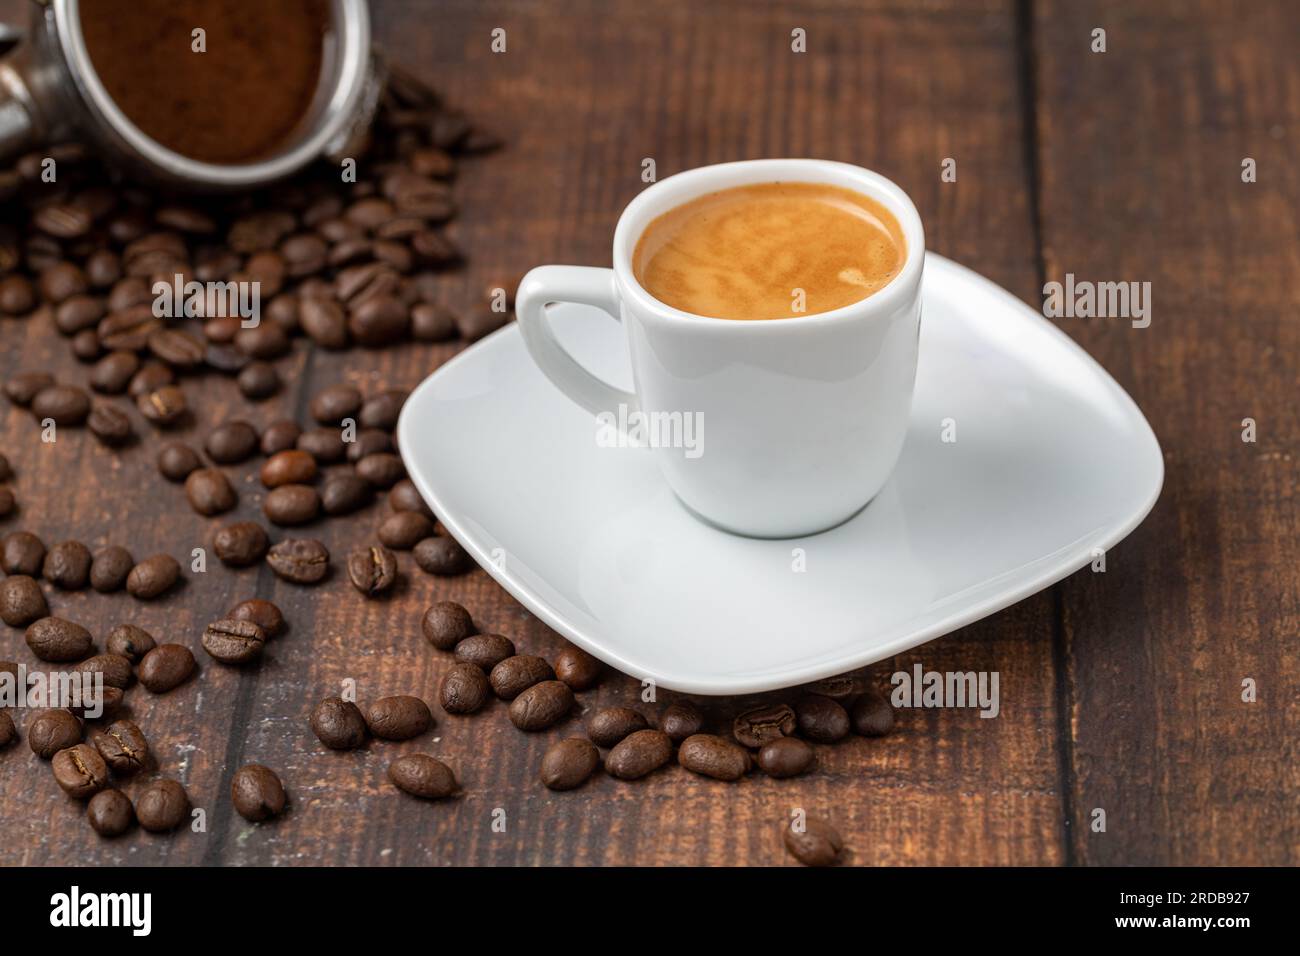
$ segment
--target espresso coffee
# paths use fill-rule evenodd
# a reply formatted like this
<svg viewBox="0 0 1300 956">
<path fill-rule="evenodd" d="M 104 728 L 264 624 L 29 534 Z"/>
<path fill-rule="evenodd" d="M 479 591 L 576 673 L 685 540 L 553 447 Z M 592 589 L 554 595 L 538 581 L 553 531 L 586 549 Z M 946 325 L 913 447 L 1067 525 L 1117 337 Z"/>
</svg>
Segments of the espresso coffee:
<svg viewBox="0 0 1300 956">
<path fill-rule="evenodd" d="M 774 182 L 731 188 L 699 197 L 653 220 L 637 242 L 632 261 L 634 275 L 649 294 L 667 305 L 699 316 L 744 320 L 784 319 L 835 310 L 861 300 L 880 290 L 900 272 L 906 259 L 906 242 L 897 219 L 877 201 L 860 193 L 833 185 L 793 182 Z"/>
<path fill-rule="evenodd" d="M 265 4 L 228 0 L 80 0 L 80 23 L 92 65 L 111 98 L 133 124 L 157 143 L 192 159 L 218 164 L 246 163 L 273 155 L 290 142 L 310 108 L 321 78 L 326 34 L 330 21 L 327 0 L 277 0 Z M 196 30 L 201 30 L 202 51 L 197 50 Z"/>
</svg>

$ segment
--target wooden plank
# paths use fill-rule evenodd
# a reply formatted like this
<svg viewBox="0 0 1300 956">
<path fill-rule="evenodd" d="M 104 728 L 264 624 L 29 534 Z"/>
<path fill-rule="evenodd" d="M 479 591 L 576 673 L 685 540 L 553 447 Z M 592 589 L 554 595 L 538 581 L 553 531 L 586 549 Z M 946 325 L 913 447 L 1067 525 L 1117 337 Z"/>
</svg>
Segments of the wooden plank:
<svg viewBox="0 0 1300 956">
<path fill-rule="evenodd" d="M 1300 195 L 1292 134 L 1300 120 L 1300 64 L 1295 55 L 1300 9 L 1290 3 L 1052 3 L 1038 6 L 1034 23 L 1046 277 L 1151 282 L 1153 311 L 1149 328 L 1136 329 L 1123 319 L 1061 319 L 1058 324 L 1101 361 L 1142 406 L 1165 450 L 1166 482 L 1161 499 L 1148 521 L 1108 561 L 1106 574 L 1080 573 L 1063 586 L 1074 787 L 1073 852 L 1080 862 L 1107 864 L 1291 864 L 1300 860 L 1300 816 L 1297 812 L 1300 662 L 1290 653 L 1300 619 L 1296 569 L 1300 553 L 1296 503 L 1300 359 L 1300 250 L 1293 217 Z M 1258 163 L 1258 183 L 1242 183 L 1242 160 L 1250 156 Z M 1090 53 L 1091 30 L 1106 29 L 1107 53 Z M 1242 419 L 1258 421 L 1258 442 L 1242 442 Z M 1258 703 L 1242 703 L 1242 680 L 1258 683 Z M 1106 833 L 1090 830 L 1095 807 L 1107 811 Z"/>
<path fill-rule="evenodd" d="M 447 582 L 414 575 L 393 600 L 366 604 L 338 577 L 318 590 L 296 590 L 266 573 L 214 570 L 163 604 L 140 611 L 142 623 L 196 646 L 198 627 L 238 598 L 259 594 L 284 606 L 294 628 L 253 672 L 238 674 L 205 665 L 201 680 L 149 706 L 142 719 L 170 769 L 180 768 L 195 800 L 210 809 L 208 834 L 98 842 L 25 750 L 0 757 L 0 862 L 475 864 L 783 864 L 778 828 L 793 805 L 837 820 L 858 863 L 1059 863 L 1065 859 L 1051 595 L 1042 595 L 878 669 L 880 675 L 919 661 L 932 670 L 999 670 L 1004 691 L 1002 717 L 987 721 L 968 711 L 904 713 L 893 737 L 819 748 L 820 771 L 796 781 L 748 780 L 738 787 L 707 781 L 675 767 L 630 786 L 603 778 L 572 794 L 551 794 L 535 778 L 548 741 L 578 731 L 574 722 L 549 734 L 520 735 L 499 705 L 472 719 L 443 716 L 434 737 L 346 754 L 324 753 L 305 725 L 312 704 L 351 677 L 364 695 L 410 692 L 432 699 L 450 658 L 432 653 L 419 636 L 418 615 L 436 597 L 464 602 L 484 629 L 506 633 L 528 651 L 550 655 L 561 642 L 480 572 Z M 466 304 L 492 279 L 544 262 L 606 263 L 616 215 L 640 188 L 641 159 L 655 158 L 659 176 L 705 163 L 760 156 L 813 155 L 874 167 L 905 185 L 923 212 L 931 248 L 969 263 L 1031 301 L 1038 286 L 1024 156 L 1015 11 L 1009 2 L 929 4 L 823 2 L 792 16 L 773 7 L 737 2 L 706 4 L 448 2 L 437 8 L 376 1 L 377 34 L 395 62 L 410 64 L 456 102 L 507 134 L 507 151 L 466 165 L 457 187 L 460 237 L 472 258 L 468 272 L 445 283 L 448 302 Z M 128 450 L 116 465 L 83 434 L 37 458 L 27 416 L 7 409 L 3 432 L 15 447 L 24 517 L 47 536 L 112 537 L 120 522 L 132 527 L 132 549 L 182 552 L 208 531 L 174 489 L 158 489 L 147 449 Z M 330 382 L 413 385 L 455 349 L 410 346 L 384 353 L 312 354 L 287 395 L 249 415 L 258 423 L 304 408 L 305 396 Z M 291 792 L 292 811 L 276 824 L 254 827 L 233 816 L 222 797 L 234 768 L 255 759 L 279 770 Z M 427 749 L 455 765 L 467 792 L 457 801 L 430 806 L 395 794 L 383 778 L 392 756 Z M 5 322 L 3 369 L 44 364 L 72 370 L 62 345 L 34 326 Z M 86 594 L 62 604 L 99 634 L 136 605 Z M 376 525 L 384 505 L 318 529 L 338 557 Z M 637 701 L 636 682 L 615 674 L 582 700 L 586 707 Z M 206 397 L 201 426 L 245 412 L 222 381 Z M 703 701 L 713 726 L 721 731 L 744 701 Z M 240 514 L 255 516 L 261 495 L 244 465 Z M 958 183 L 940 182 L 940 162 L 951 155 L 960 163 Z M 790 53 L 790 29 L 807 30 L 809 53 Z M 490 30 L 505 27 L 508 53 L 489 52 Z"/>
</svg>

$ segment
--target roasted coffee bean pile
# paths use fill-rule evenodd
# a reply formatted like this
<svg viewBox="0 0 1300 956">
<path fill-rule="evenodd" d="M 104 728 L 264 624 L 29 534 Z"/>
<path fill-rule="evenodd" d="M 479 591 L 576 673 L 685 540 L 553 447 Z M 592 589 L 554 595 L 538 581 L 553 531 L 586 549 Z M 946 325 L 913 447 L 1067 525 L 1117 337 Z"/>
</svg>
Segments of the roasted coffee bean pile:
<svg viewBox="0 0 1300 956">
<path fill-rule="evenodd" d="M 726 782 L 740 781 L 755 768 L 774 780 L 794 777 L 810 771 L 816 762 L 815 744 L 835 744 L 853 734 L 878 738 L 893 729 L 893 706 L 869 681 L 852 674 L 808 684 L 793 703 L 768 704 L 736 713 L 726 733 L 709 733 L 704 715 L 688 701 L 672 702 L 653 720 L 634 707 L 606 706 L 585 713 L 585 737 L 569 736 L 557 741 L 546 750 L 539 771 L 541 782 L 551 790 L 571 790 L 584 784 L 601 766 L 611 778 L 638 781 L 674 761 L 692 773 Z M 554 664 L 538 656 L 518 652 L 512 640 L 502 635 L 478 633 L 469 612 L 456 602 L 442 601 L 428 607 L 422 620 L 423 636 L 437 650 L 451 653 L 456 661 L 441 677 L 438 701 L 448 715 L 472 715 L 484 709 L 492 697 L 508 702 L 508 718 L 522 732 L 549 730 L 581 709 L 574 695 L 598 684 L 605 668 L 597 659 L 568 643 L 556 654 Z M 783 837 L 788 852 L 807 865 L 827 865 L 838 861 L 843 844 L 836 830 L 823 819 L 792 819 Z M 363 744 L 366 724 L 359 715 L 331 722 L 331 743 L 322 732 L 319 708 L 311 724 L 324 744 L 345 749 Z M 335 698 L 321 704 L 330 714 L 340 714 L 350 706 Z M 390 779 L 402 786 L 391 770 Z"/>
</svg>

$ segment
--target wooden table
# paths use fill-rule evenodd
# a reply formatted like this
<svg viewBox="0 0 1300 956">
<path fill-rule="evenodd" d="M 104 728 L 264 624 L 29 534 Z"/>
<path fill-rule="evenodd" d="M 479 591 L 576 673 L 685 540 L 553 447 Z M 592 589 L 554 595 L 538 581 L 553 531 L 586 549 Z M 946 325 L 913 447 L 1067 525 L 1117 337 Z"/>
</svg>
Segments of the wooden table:
<svg viewBox="0 0 1300 956">
<path fill-rule="evenodd" d="M 633 785 L 601 777 L 575 793 L 552 794 L 536 781 L 541 754 L 559 733 L 519 734 L 499 704 L 474 718 L 442 717 L 433 737 L 345 754 L 325 753 L 306 727 L 311 706 L 351 676 L 366 694 L 413 692 L 432 700 L 450 657 L 431 651 L 418 632 L 421 610 L 438 597 L 464 602 L 483 628 L 509 634 L 525 650 L 551 655 L 561 642 L 481 572 L 445 581 L 415 573 L 391 602 L 365 602 L 338 576 L 320 591 L 280 583 L 265 568 L 235 573 L 216 566 L 154 605 L 90 592 L 54 597 L 58 609 L 100 635 L 124 619 L 195 647 L 202 625 L 239 599 L 261 595 L 285 607 L 293 629 L 254 671 L 227 670 L 202 659 L 200 679 L 137 710 L 166 773 L 178 775 L 207 814 L 207 832 L 98 841 L 25 744 L 0 754 L 0 862 L 8 864 L 788 864 L 777 830 L 794 805 L 835 819 L 859 864 L 1297 864 L 1300 860 L 1299 531 L 1296 503 L 1300 364 L 1300 166 L 1295 155 L 1300 123 L 1300 7 L 1293 3 L 820 0 L 816 3 L 444 0 L 436 4 L 375 0 L 376 33 L 389 52 L 510 138 L 507 151 L 466 165 L 457 190 L 472 267 L 449 290 L 467 303 L 489 279 L 545 262 L 608 264 L 611 231 L 621 207 L 640 190 L 641 159 L 654 157 L 659 176 L 710 162 L 801 154 L 860 163 L 897 180 L 917 201 L 932 249 L 975 268 L 1034 305 L 1048 279 L 1151 281 L 1155 313 L 1149 329 L 1114 320 L 1057 320 L 1137 399 L 1165 448 L 1166 487 L 1150 518 L 1110 555 L 1104 575 L 1087 570 L 986 620 L 872 669 L 881 679 L 900 667 L 1001 673 L 1002 716 L 984 721 L 972 710 L 901 711 L 893 736 L 819 748 L 819 770 L 795 781 L 712 782 L 675 767 Z M 181 556 L 209 540 L 213 526 L 153 474 L 153 443 L 114 456 L 82 432 L 43 447 L 27 414 L 5 407 L 2 429 L 24 511 L 3 526 Z M 225 417 L 303 415 L 307 396 L 332 381 L 413 385 L 456 349 L 413 346 L 377 354 L 295 353 L 291 390 L 249 413 L 224 381 L 211 386 L 197 433 Z M 252 760 L 277 768 L 292 794 L 292 812 L 272 825 L 252 826 L 233 814 L 226 794 L 233 769 Z M 457 801 L 428 805 L 394 792 L 383 776 L 393 754 L 418 748 L 453 763 L 466 790 Z M 78 375 L 64 343 L 45 326 L 3 321 L 0 372 L 43 366 Z M 320 530 L 337 555 L 370 532 L 385 505 Z M 637 683 L 611 674 L 583 704 L 636 703 Z M 252 464 L 238 468 L 241 516 L 257 516 L 261 493 Z M 0 657 L 30 660 L 18 631 L 0 632 Z M 719 728 L 744 700 L 700 701 Z M 507 30 L 507 53 L 490 52 L 493 27 Z M 806 30 L 808 53 L 790 52 L 793 28 Z M 1242 183 L 1243 158 L 1257 161 L 1258 182 Z M 940 180 L 944 158 L 957 160 L 957 182 Z M 1242 442 L 1243 418 L 1257 421 L 1257 442 Z M 1241 701 L 1245 679 L 1257 682 L 1258 702 Z M 1097 27 L 1106 29 L 1106 53 L 1090 51 Z"/>
</svg>

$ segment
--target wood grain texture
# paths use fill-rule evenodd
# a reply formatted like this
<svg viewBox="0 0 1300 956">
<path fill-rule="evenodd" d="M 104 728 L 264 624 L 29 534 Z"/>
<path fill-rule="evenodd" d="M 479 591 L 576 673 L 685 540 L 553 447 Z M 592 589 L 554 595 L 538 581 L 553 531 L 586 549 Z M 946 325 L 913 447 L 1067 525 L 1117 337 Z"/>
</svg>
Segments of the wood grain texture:
<svg viewBox="0 0 1300 956">
<path fill-rule="evenodd" d="M 98 636 L 125 619 L 197 649 L 201 626 L 240 598 L 262 595 L 282 605 L 292 626 L 253 671 L 222 670 L 200 653 L 201 678 L 160 699 L 135 688 L 130 699 L 166 774 L 178 775 L 208 815 L 208 833 L 98 841 L 24 743 L 0 755 L 0 864 L 789 864 L 777 832 L 793 806 L 834 819 L 858 864 L 1057 864 L 1071 862 L 1296 862 L 1295 663 L 1284 652 L 1296 629 L 1295 426 L 1295 172 L 1284 169 L 1285 141 L 1269 131 L 1295 126 L 1296 72 L 1272 73 L 1289 15 L 1270 5 L 1242 34 L 1210 7 L 1150 7 L 1130 18 L 1102 6 L 1143 62 L 1102 70 L 1085 56 L 1092 4 L 1059 4 L 1033 15 L 1009 1 L 771 3 L 504 2 L 374 0 L 377 37 L 387 52 L 508 138 L 506 151 L 466 163 L 456 186 L 469 269 L 444 283 L 447 303 L 467 306 L 491 283 L 545 261 L 605 265 L 617 213 L 641 188 L 641 160 L 653 157 L 660 177 L 707 162 L 802 154 L 859 163 L 896 179 L 917 201 L 931 246 L 1037 303 L 1044 270 L 1157 281 L 1157 319 L 1147 331 L 1062 323 L 1137 397 L 1171 454 L 1167 490 L 1151 521 L 1113 553 L 1106 576 L 1087 573 L 874 670 L 880 676 L 921 661 L 927 669 L 1000 672 L 1002 716 L 984 721 L 973 711 L 902 711 L 893 736 L 818 748 L 819 770 L 795 781 L 710 782 L 675 766 L 634 784 L 599 777 L 575 793 L 551 794 L 535 778 L 548 742 L 581 731 L 577 719 L 543 735 L 516 732 L 499 703 L 474 718 L 443 715 L 429 737 L 340 755 L 323 750 L 306 726 L 311 706 L 351 677 L 362 697 L 411 692 L 431 700 L 451 658 L 429 649 L 417 627 L 424 606 L 440 597 L 465 603 L 482 629 L 509 634 L 523 650 L 550 656 L 562 643 L 480 571 L 450 581 L 424 577 L 404 555 L 405 586 L 390 601 L 364 602 L 337 573 L 349 545 L 366 541 L 387 504 L 312 529 L 335 553 L 335 578 L 316 590 L 285 585 L 264 569 L 234 572 L 216 566 L 154 605 L 90 593 L 52 596 L 52 604 Z M 27 413 L 4 406 L 0 423 L 23 511 L 0 528 L 32 527 L 50 543 L 68 537 L 184 556 L 220 523 L 198 517 L 153 471 L 155 438 L 115 456 L 80 432 L 43 447 Z M 249 410 L 224 379 L 204 384 L 202 417 L 189 439 L 226 418 L 304 417 L 307 398 L 330 382 L 412 385 L 456 351 L 453 345 L 334 355 L 299 350 L 284 365 L 289 391 Z M 84 373 L 48 325 L 0 319 L 0 374 L 47 366 L 74 380 Z M 392 756 L 416 749 L 446 758 L 466 788 L 459 800 L 427 805 L 395 792 L 384 777 Z M 276 768 L 290 792 L 290 813 L 258 827 L 233 814 L 226 795 L 232 771 L 251 760 Z M 653 713 L 632 679 L 611 673 L 582 705 L 629 704 Z M 1232 184 L 1246 132 L 1271 176 L 1246 194 Z M 241 517 L 261 512 L 253 462 L 237 469 Z M 719 732 L 752 699 L 698 700 Z M 1259 674 L 1264 702 L 1247 712 L 1235 704 L 1239 675 Z M 1251 413 L 1261 420 L 1261 444 L 1240 448 L 1234 422 Z M 0 657 L 30 661 L 19 631 L 3 630 Z M 1090 807 L 1109 807 L 1110 834 L 1086 835 Z M 807 30 L 809 53 L 789 52 L 792 28 Z M 492 28 L 507 29 L 508 53 L 490 53 Z M 940 182 L 943 158 L 958 159 L 958 182 Z M 1172 87 L 1159 81 L 1169 62 L 1188 74 Z M 1222 49 L 1205 29 L 1229 30 Z"/>
<path fill-rule="evenodd" d="M 1050 2 L 1038 7 L 1034 26 L 1044 259 L 1047 279 L 1150 281 L 1153 307 L 1150 327 L 1136 330 L 1124 319 L 1061 319 L 1059 325 L 1097 357 L 1144 409 L 1165 451 L 1166 481 L 1161 500 L 1145 524 L 1108 561 L 1106 574 L 1080 573 L 1061 585 L 1071 736 L 1069 768 L 1074 792 L 1072 852 L 1081 863 L 1294 864 L 1300 861 L 1300 816 L 1297 812 L 1300 661 L 1293 652 L 1300 618 L 1300 530 L 1296 506 L 1300 361 L 1300 250 L 1293 213 L 1300 201 L 1294 137 L 1300 126 L 1300 62 L 1294 57 L 1300 10 L 1293 4 Z M 1107 29 L 1107 53 L 1089 52 L 1090 32 Z M 1258 163 L 1258 183 L 1242 183 L 1242 159 Z M 1258 421 L 1258 442 L 1242 442 L 1243 418 Z M 1246 677 L 1258 682 L 1258 703 L 1240 699 Z M 1106 833 L 1090 830 L 1094 807 L 1107 811 Z"/>
</svg>

